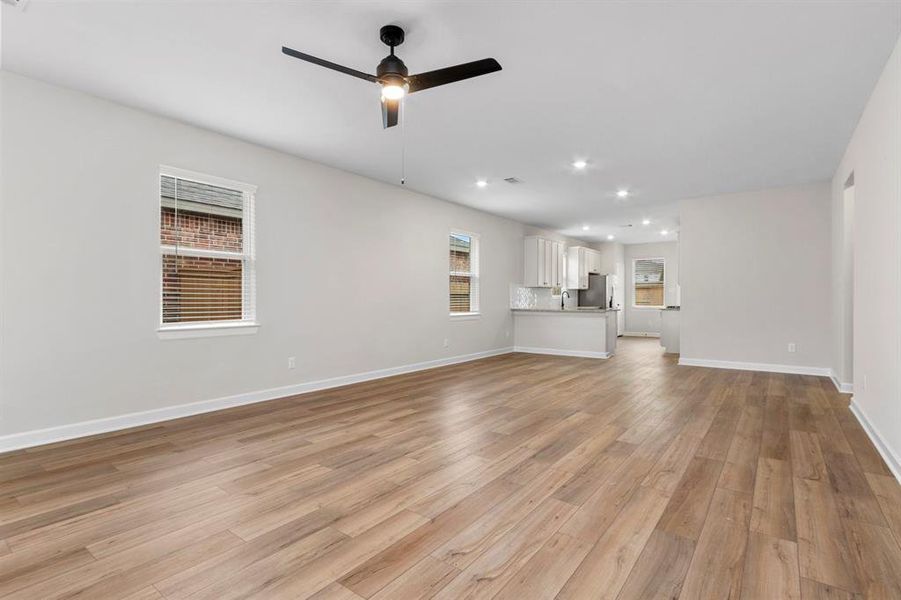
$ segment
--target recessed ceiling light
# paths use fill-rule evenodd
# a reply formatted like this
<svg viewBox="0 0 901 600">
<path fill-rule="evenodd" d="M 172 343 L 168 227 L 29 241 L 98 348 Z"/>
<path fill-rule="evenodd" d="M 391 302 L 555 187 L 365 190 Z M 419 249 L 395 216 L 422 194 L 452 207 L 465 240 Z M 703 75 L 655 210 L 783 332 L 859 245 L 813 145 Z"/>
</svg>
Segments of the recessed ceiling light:
<svg viewBox="0 0 901 600">
<path fill-rule="evenodd" d="M 482 188 L 487 187 L 488 183 L 485 179 L 481 179 L 476 181 L 477 188 L 478 187 Z"/>
<path fill-rule="evenodd" d="M 622 198 L 627 198 L 629 195 L 629 191 L 626 189 L 619 189 L 616 193 L 617 197 Z"/>
<path fill-rule="evenodd" d="M 665 229 L 660 231 L 661 235 L 667 235 L 669 233 L 668 230 Z"/>
<path fill-rule="evenodd" d="M 607 240 L 614 240 L 615 238 L 615 236 L 611 234 L 608 234 L 607 236 Z"/>
<path fill-rule="evenodd" d="M 646 225 L 645 226 L 649 225 L 651 221 L 649 219 L 645 219 L 642 221 L 642 225 Z"/>
<path fill-rule="evenodd" d="M 582 228 L 583 231 L 588 231 L 590 228 L 590 226 L 588 225 L 583 225 Z"/>
<path fill-rule="evenodd" d="M 577 160 L 572 163 L 573 167 L 577 169 L 583 169 L 587 167 L 587 161 L 583 160 L 579 159 L 581 160 Z"/>
</svg>

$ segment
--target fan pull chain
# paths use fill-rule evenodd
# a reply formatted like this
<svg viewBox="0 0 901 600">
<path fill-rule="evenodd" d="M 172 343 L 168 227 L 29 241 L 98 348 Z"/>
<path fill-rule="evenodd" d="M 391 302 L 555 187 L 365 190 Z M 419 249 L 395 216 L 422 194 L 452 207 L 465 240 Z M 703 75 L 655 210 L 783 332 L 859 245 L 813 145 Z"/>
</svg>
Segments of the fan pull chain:
<svg viewBox="0 0 901 600">
<path fill-rule="evenodd" d="M 405 185 L 405 169 L 406 165 L 405 158 L 405 101 L 402 99 L 399 104 L 400 111 L 401 127 L 401 180 L 400 182 L 402 186 Z"/>
</svg>

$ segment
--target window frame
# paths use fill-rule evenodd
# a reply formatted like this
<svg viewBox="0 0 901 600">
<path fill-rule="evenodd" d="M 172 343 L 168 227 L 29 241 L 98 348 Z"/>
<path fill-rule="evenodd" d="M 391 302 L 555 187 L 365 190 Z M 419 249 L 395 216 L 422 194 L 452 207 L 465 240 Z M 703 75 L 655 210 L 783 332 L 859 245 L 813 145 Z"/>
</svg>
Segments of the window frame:
<svg viewBox="0 0 901 600">
<path fill-rule="evenodd" d="M 631 308 L 640 310 L 644 309 L 649 310 L 659 310 L 666 307 L 666 279 L 667 275 L 666 258 L 657 256 L 651 256 L 649 257 L 637 257 L 632 259 L 631 280 L 631 285 L 632 289 L 631 294 L 632 298 L 631 304 Z M 636 263 L 639 261 L 661 261 L 663 264 L 663 278 L 661 282 L 663 293 L 663 305 L 636 305 L 636 284 L 635 275 Z"/>
<path fill-rule="evenodd" d="M 471 245 L 471 256 L 474 255 L 475 260 L 470 259 L 470 272 L 447 271 L 447 287 L 448 313 L 450 318 L 456 320 L 478 319 L 481 315 L 481 275 L 480 271 L 481 255 L 481 243 L 479 234 L 460 229 L 450 229 L 446 238 L 448 245 L 445 250 L 450 253 L 450 237 L 454 235 L 469 237 Z M 468 276 L 470 280 L 470 310 L 475 306 L 475 310 L 471 310 L 467 312 L 450 312 L 451 280 L 452 276 Z M 476 286 L 472 286 L 475 279 Z M 449 254 L 445 256 L 449 260 Z"/>
<path fill-rule="evenodd" d="M 159 285 L 158 316 L 157 332 L 160 339 L 171 339 L 255 334 L 260 325 L 257 319 L 256 304 L 255 198 L 257 186 L 247 183 L 167 165 L 159 165 L 157 180 L 158 187 L 157 200 L 157 223 L 156 238 L 159 242 L 162 228 L 161 204 L 162 192 L 162 177 L 168 177 L 231 189 L 242 193 L 242 252 L 181 247 L 159 243 L 159 254 L 157 281 Z M 163 312 L 162 257 L 173 254 L 211 258 L 240 259 L 242 263 L 242 318 L 238 320 L 203 321 L 180 323 L 163 323 Z"/>
</svg>

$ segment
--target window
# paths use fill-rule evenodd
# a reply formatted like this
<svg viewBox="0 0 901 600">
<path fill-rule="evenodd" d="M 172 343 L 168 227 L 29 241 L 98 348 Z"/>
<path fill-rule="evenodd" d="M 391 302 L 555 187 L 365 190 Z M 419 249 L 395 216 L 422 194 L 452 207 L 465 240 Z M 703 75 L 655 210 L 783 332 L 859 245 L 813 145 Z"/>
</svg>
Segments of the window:
<svg viewBox="0 0 901 600">
<path fill-rule="evenodd" d="M 664 307 L 665 271 L 665 260 L 661 258 L 646 258 L 633 260 L 633 307 L 650 307 L 657 308 Z"/>
<path fill-rule="evenodd" d="M 449 238 L 449 297 L 450 315 L 478 314 L 479 310 L 479 243 L 478 236 L 466 233 L 451 232 Z"/>
<path fill-rule="evenodd" d="M 256 187 L 249 185 L 163 166 L 160 173 L 161 331 L 255 325 L 254 195 Z"/>
</svg>

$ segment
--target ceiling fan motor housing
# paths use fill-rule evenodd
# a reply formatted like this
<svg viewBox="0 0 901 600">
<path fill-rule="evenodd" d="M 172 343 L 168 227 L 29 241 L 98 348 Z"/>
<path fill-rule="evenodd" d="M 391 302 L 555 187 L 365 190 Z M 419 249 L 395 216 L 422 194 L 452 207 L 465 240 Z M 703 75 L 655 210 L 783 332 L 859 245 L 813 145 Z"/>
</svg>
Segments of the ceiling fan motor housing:
<svg viewBox="0 0 901 600">
<path fill-rule="evenodd" d="M 389 79 L 393 76 L 401 78 L 405 78 L 408 74 L 408 70 L 403 61 L 398 57 L 392 54 L 384 58 L 379 64 L 376 70 L 377 77 L 382 81 Z"/>
</svg>

